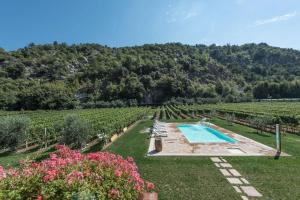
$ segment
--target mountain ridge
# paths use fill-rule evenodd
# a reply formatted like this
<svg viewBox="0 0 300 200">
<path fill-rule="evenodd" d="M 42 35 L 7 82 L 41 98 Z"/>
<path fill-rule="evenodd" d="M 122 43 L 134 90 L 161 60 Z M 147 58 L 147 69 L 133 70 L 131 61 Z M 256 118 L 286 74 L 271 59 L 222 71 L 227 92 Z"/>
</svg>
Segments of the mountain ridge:
<svg viewBox="0 0 300 200">
<path fill-rule="evenodd" d="M 97 102 L 128 101 L 134 104 L 145 104 L 162 103 L 175 98 L 195 99 L 200 98 L 220 98 L 229 101 L 249 100 L 253 98 L 300 98 L 300 51 L 288 48 L 273 47 L 264 43 L 256 44 L 252 43 L 241 45 L 226 45 L 222 46 L 212 45 L 187 45 L 179 43 L 153 44 L 147 44 L 139 46 L 113 48 L 97 44 L 89 44 L 69 45 L 62 43 L 53 42 L 53 44 L 38 45 L 30 44 L 26 47 L 10 52 L 0 49 L 0 108 L 7 109 L 55 109 L 70 108 L 85 104 L 92 104 Z"/>
</svg>

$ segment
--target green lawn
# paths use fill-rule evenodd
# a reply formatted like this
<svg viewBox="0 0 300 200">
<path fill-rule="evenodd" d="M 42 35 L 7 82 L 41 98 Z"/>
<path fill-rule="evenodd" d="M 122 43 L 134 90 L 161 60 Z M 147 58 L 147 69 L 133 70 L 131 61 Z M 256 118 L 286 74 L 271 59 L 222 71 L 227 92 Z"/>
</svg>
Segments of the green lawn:
<svg viewBox="0 0 300 200">
<path fill-rule="evenodd" d="M 140 123 L 133 129 L 116 141 L 108 150 L 125 156 L 133 156 L 143 177 L 154 182 L 157 188 L 160 199 L 223 199 L 225 200 L 240 199 L 240 197 L 212 163 L 208 157 L 170 157 L 150 158 L 145 156 L 149 141 L 146 134 L 139 133 L 141 130 L 151 125 L 152 121 L 146 121 Z M 300 137 L 289 135 L 283 137 L 283 151 L 292 155 L 291 157 L 282 157 L 276 161 L 273 157 L 227 157 L 226 159 L 254 186 L 264 195 L 262 199 L 290 199 L 300 199 L 300 192 L 299 188 L 300 184 L 300 159 L 299 155 L 300 149 Z M 261 135 L 256 133 L 254 129 L 235 124 L 231 125 L 223 120 L 213 119 L 212 122 L 216 124 L 270 146 L 274 147 L 274 135 L 265 133 Z"/>
<path fill-rule="evenodd" d="M 195 200 L 204 199 L 222 199 L 226 198 L 231 200 L 240 199 L 239 195 L 237 195 L 231 185 L 230 186 L 208 157 L 165 157 L 159 158 L 149 157 L 145 157 L 149 143 L 148 136 L 144 133 L 140 133 L 141 130 L 152 125 L 152 121 L 145 121 L 140 123 L 110 146 L 107 150 L 121 155 L 125 157 L 131 156 L 135 159 L 142 177 L 155 183 L 159 195 L 159 199 L 183 200 L 184 199 L 190 200 L 195 199 Z"/>
<path fill-rule="evenodd" d="M 24 153 L 20 153 L 10 152 L 0 153 L 0 165 L 6 168 L 12 167 L 16 167 L 19 165 L 19 161 L 27 159 L 34 160 L 38 161 L 44 159 L 49 156 L 49 152 L 50 153 L 55 149 L 51 148 L 49 150 L 45 151 L 42 153 L 40 153 L 36 151 L 38 149 L 34 149 L 30 151 Z"/>
<path fill-rule="evenodd" d="M 10 167 L 10 166 L 14 167 L 18 165 L 19 160 L 25 159 L 26 158 L 30 156 L 32 154 L 30 153 L 11 153 L 7 152 L 9 153 L 1 153 L 0 156 L 0 165 L 6 168 Z"/>
<path fill-rule="evenodd" d="M 282 150 L 293 156 L 287 157 L 282 157 L 277 160 L 271 157 L 228 157 L 227 160 L 250 181 L 250 183 L 256 187 L 264 196 L 262 199 L 276 199 L 285 200 L 300 199 L 300 137 L 293 135 L 287 135 L 282 137 Z M 211 122 L 245 136 L 272 147 L 275 147 L 275 136 L 271 134 L 265 134 L 261 135 L 257 134 L 255 130 L 244 126 L 235 124 L 232 126 L 223 120 L 213 119 Z"/>
</svg>

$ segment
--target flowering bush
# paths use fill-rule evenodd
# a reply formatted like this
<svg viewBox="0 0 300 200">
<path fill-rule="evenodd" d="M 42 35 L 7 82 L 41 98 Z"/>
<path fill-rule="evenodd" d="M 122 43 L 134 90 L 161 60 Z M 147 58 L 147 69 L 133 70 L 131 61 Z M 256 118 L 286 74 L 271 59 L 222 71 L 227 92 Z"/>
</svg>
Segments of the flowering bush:
<svg viewBox="0 0 300 200">
<path fill-rule="evenodd" d="M 58 153 L 51 154 L 49 159 L 39 162 L 34 162 L 30 161 L 22 162 L 20 168 L 16 169 L 12 169 L 4 170 L 0 165 L 0 199 L 36 199 L 40 200 L 45 199 L 122 199 L 137 199 L 140 194 L 145 191 L 151 191 L 155 189 L 153 183 L 145 182 L 139 175 L 136 165 L 131 157 L 124 159 L 121 156 L 106 152 L 102 152 L 82 154 L 77 151 L 72 150 L 64 146 L 58 146 Z"/>
</svg>

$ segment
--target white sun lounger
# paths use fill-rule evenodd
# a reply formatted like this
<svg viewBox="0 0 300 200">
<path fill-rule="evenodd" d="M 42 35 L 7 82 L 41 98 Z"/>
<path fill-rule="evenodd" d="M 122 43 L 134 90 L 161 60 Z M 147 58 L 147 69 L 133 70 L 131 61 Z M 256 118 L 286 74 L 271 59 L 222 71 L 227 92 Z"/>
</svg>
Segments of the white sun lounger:
<svg viewBox="0 0 300 200">
<path fill-rule="evenodd" d="M 164 130 L 166 130 L 166 127 L 154 126 L 153 125 L 153 129 Z"/>
<path fill-rule="evenodd" d="M 166 137 L 168 136 L 168 133 L 166 132 L 160 132 L 153 130 L 153 134 L 154 132 L 155 136 Z"/>
</svg>

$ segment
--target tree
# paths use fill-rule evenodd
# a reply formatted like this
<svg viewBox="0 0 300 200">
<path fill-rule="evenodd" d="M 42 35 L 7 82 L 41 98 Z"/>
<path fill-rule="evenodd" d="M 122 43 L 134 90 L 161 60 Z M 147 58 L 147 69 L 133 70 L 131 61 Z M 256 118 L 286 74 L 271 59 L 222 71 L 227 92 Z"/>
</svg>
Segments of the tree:
<svg viewBox="0 0 300 200">
<path fill-rule="evenodd" d="M 6 68 L 6 72 L 8 77 L 13 79 L 24 78 L 25 74 L 25 69 L 26 71 L 24 64 L 22 63 L 20 63 L 16 62 L 18 63 L 13 63 L 8 65 Z"/>
<path fill-rule="evenodd" d="M 121 80 L 120 87 L 121 85 L 121 96 L 126 99 L 135 99 L 140 100 L 144 97 L 145 91 L 145 89 L 143 85 L 135 74 L 132 74 L 128 76 Z"/>
<path fill-rule="evenodd" d="M 76 107 L 76 100 L 74 99 L 73 92 L 71 89 L 66 87 L 66 85 L 61 82 L 57 82 L 53 83 L 47 83 L 41 86 L 44 97 L 41 103 L 41 108 L 48 109 L 61 109 L 66 108 L 70 109 Z"/>
<path fill-rule="evenodd" d="M 22 116 L 19 116 L 15 117 L 5 117 L 0 119 L 0 147 L 5 148 L 9 148 L 12 150 L 14 150 L 25 141 L 26 135 L 26 131 L 28 128 L 30 123 L 30 119 L 27 117 Z"/>
<path fill-rule="evenodd" d="M 95 105 L 96 101 L 104 105 L 112 105 L 109 101 L 117 101 L 128 102 L 128 99 L 136 99 L 139 104 L 151 104 L 168 102 L 173 98 L 177 99 L 181 98 L 188 102 L 193 102 L 192 98 L 201 98 L 201 102 L 209 102 L 221 99 L 227 101 L 235 101 L 269 98 L 292 98 L 299 97 L 300 63 L 300 51 L 289 49 L 273 47 L 266 44 L 227 45 L 223 46 L 211 45 L 186 45 L 179 43 L 158 44 L 119 48 L 112 48 L 96 44 L 90 44 L 68 45 L 64 43 L 53 42 L 52 44 L 38 45 L 31 44 L 24 48 L 8 52 L 0 48 L 0 109 L 65 109 L 77 107 L 77 100 L 82 105 Z"/>
<path fill-rule="evenodd" d="M 18 100 L 18 94 L 19 90 L 16 84 L 10 79 L 0 78 L 0 109 L 14 108 Z"/>
<path fill-rule="evenodd" d="M 20 108 L 35 110 L 36 109 L 62 109 L 66 108 L 70 109 L 76 107 L 77 103 L 73 94 L 72 88 L 67 88 L 63 82 L 54 82 L 46 83 L 32 82 L 32 85 L 28 85 L 25 89 L 21 90 L 20 97 L 21 104 Z"/>
<path fill-rule="evenodd" d="M 253 94 L 254 97 L 260 99 L 264 99 L 269 97 L 269 93 L 268 88 L 269 90 L 269 86 L 268 82 L 263 82 L 261 83 L 260 83 L 254 87 Z"/>
<path fill-rule="evenodd" d="M 70 115 L 66 116 L 62 125 L 56 129 L 62 133 L 61 143 L 72 146 L 75 148 L 82 148 L 86 144 L 88 137 L 90 128 L 88 123 L 87 122 L 76 115 Z"/>
</svg>

